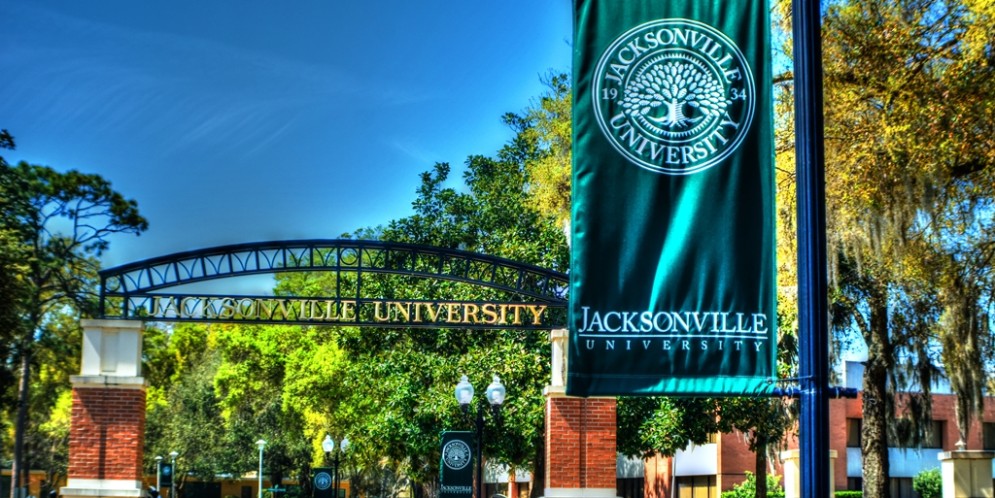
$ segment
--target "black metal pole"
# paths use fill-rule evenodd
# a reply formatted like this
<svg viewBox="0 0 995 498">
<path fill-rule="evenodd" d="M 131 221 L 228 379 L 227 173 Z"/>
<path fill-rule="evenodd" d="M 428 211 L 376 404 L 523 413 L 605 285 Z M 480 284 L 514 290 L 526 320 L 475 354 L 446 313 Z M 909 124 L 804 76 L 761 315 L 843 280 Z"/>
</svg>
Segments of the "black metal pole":
<svg viewBox="0 0 995 498">
<path fill-rule="evenodd" d="M 798 247 L 799 346 L 801 401 L 799 449 L 801 496 L 808 498 L 826 497 L 830 486 L 829 463 L 829 421 L 827 392 L 829 335 L 828 331 L 825 200 L 821 27 L 820 0 L 793 0 L 794 72 L 798 229 L 797 239 Z"/>
<path fill-rule="evenodd" d="M 340 452 L 336 449 L 335 453 L 333 474 L 334 492 L 334 498 L 339 498 L 339 484 L 340 486 L 339 477 L 339 472 Z"/>
<path fill-rule="evenodd" d="M 477 408 L 476 427 L 476 435 L 477 443 L 476 447 L 477 473 L 477 498 L 483 498 L 483 469 L 482 454 L 484 427 L 483 407 L 479 406 Z"/>
<path fill-rule="evenodd" d="M 325 459 L 322 463 L 322 465 L 326 465 L 331 462 L 334 462 L 331 457 L 331 452 L 326 450 L 325 455 Z M 333 487 L 335 478 L 333 474 Z"/>
</svg>

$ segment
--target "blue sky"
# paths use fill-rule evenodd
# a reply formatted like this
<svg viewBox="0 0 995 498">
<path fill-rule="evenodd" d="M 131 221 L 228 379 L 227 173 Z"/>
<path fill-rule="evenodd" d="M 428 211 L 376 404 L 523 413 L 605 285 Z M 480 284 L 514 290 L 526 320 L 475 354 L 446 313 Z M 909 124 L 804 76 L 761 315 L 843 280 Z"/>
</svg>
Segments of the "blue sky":
<svg viewBox="0 0 995 498">
<path fill-rule="evenodd" d="M 108 267 L 179 251 L 232 243 L 303 238 L 331 238 L 409 214 L 419 173 L 442 161 L 460 167 L 469 154 L 493 154 L 512 134 L 499 120 L 504 112 L 522 110 L 545 89 L 540 80 L 550 71 L 570 71 L 571 3 L 566 0 L 504 0 L 500 2 L 449 0 L 346 2 L 337 0 L 292 2 L 175 0 L 168 2 L 102 1 L 88 2 L 5 0 L 0 5 L 0 125 L 15 137 L 17 150 L 2 153 L 7 159 L 101 174 L 126 196 L 136 199 L 151 228 L 140 237 L 115 237 L 103 263 Z"/>
</svg>

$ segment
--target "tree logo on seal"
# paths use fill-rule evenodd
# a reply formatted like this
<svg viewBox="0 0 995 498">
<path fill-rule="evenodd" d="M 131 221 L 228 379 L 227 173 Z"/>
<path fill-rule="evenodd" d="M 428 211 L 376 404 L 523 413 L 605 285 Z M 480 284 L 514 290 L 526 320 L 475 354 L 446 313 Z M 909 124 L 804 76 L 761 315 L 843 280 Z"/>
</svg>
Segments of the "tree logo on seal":
<svg viewBox="0 0 995 498">
<path fill-rule="evenodd" d="M 442 456 L 444 464 L 449 468 L 455 470 L 460 470 L 466 467 L 470 462 L 470 448 L 464 441 L 458 440 L 452 440 L 445 444 L 442 451 Z"/>
<path fill-rule="evenodd" d="M 750 128 L 755 108 L 755 88 L 752 72 L 742 53 L 729 37 L 707 24 L 687 19 L 660 19 L 636 26 L 620 36 L 604 51 L 597 65 L 591 96 L 597 123 L 613 147 L 629 161 L 646 170 L 669 175 L 687 175 L 703 171 L 723 161 L 739 147 Z"/>
<path fill-rule="evenodd" d="M 326 471 L 321 471 L 316 474 L 314 478 L 314 485 L 316 489 L 321 490 L 326 490 L 330 488 L 332 484 L 332 478 Z"/>
</svg>

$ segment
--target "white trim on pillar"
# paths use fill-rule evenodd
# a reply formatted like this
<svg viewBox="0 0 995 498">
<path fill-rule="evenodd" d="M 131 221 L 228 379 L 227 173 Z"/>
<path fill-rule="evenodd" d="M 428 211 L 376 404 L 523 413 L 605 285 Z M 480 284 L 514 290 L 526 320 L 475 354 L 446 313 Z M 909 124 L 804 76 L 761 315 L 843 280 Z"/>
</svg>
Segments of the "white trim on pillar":
<svg viewBox="0 0 995 498">
<path fill-rule="evenodd" d="M 147 387 L 147 381 L 142 377 L 126 377 L 99 375 L 82 375 L 78 376 L 70 376 L 70 381 L 73 388 L 93 388 L 116 389 L 142 389 Z"/>
<path fill-rule="evenodd" d="M 98 497 L 121 498 L 139 497 L 143 495 L 142 482 L 134 480 L 92 479 L 68 478 L 66 487 L 60 488 L 60 495 L 64 497 L 80 497 L 91 498 Z"/>
<path fill-rule="evenodd" d="M 550 331 L 551 357 L 551 375 L 550 384 L 544 388 L 543 393 L 546 397 L 566 397 L 567 355 L 569 332 L 565 329 L 555 329 Z"/>
<path fill-rule="evenodd" d="M 85 319 L 80 322 L 83 329 L 81 376 L 92 376 L 137 377 L 141 375 L 141 363 L 143 322 L 135 320 L 105 320 Z"/>
<path fill-rule="evenodd" d="M 568 357 L 567 357 L 569 333 L 567 329 L 557 329 L 550 331 L 551 353 L 551 382 L 548 389 L 554 389 L 558 388 L 565 389 L 566 383 L 566 377 L 568 369 Z"/>
<path fill-rule="evenodd" d="M 617 491 L 615 488 L 545 488 L 544 493 L 544 498 L 618 498 Z"/>
</svg>

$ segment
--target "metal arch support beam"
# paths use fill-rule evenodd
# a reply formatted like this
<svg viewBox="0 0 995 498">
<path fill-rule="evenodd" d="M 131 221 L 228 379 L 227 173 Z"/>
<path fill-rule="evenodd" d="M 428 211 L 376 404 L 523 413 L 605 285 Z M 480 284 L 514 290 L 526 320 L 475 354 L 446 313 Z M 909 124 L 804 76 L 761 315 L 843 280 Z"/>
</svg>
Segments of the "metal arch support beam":
<svg viewBox="0 0 995 498">
<path fill-rule="evenodd" d="M 565 305 L 569 279 L 565 274 L 501 258 L 465 251 L 428 246 L 363 240 L 336 239 L 332 240 L 310 240 L 276 241 L 230 245 L 177 253 L 119 266 L 101 271 L 100 312 L 103 317 L 108 315 L 108 298 L 126 302 L 132 297 L 154 294 L 161 290 L 188 284 L 247 275 L 315 271 L 348 272 L 359 274 L 368 273 L 391 274 L 461 282 L 502 291 L 522 298 L 553 305 Z"/>
</svg>

